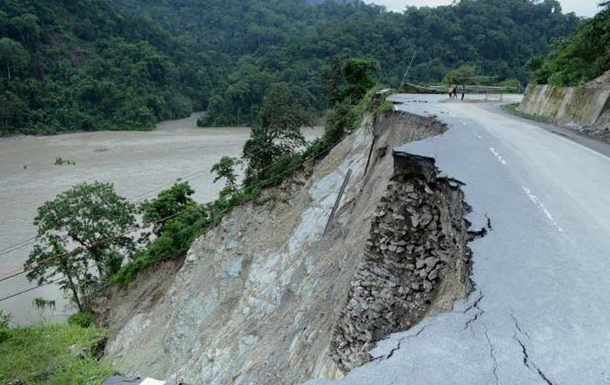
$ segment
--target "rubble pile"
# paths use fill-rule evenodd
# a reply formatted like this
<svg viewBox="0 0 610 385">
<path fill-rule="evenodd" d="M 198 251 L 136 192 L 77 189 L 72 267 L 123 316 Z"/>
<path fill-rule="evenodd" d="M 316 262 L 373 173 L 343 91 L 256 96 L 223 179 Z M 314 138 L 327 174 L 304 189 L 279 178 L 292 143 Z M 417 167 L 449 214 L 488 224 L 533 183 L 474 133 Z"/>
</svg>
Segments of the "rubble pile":
<svg viewBox="0 0 610 385">
<path fill-rule="evenodd" d="M 444 279 L 468 280 L 468 267 L 470 252 L 466 245 L 468 238 L 468 223 L 463 219 L 469 209 L 463 201 L 463 193 L 454 181 L 438 178 L 433 159 L 395 153 L 395 173 L 372 219 L 370 235 L 366 243 L 364 257 L 352 282 L 345 309 L 337 323 L 332 343 L 333 358 L 343 371 L 348 371 L 370 360 L 369 352 L 375 343 L 392 333 L 409 329 L 423 318 L 439 294 Z"/>
</svg>

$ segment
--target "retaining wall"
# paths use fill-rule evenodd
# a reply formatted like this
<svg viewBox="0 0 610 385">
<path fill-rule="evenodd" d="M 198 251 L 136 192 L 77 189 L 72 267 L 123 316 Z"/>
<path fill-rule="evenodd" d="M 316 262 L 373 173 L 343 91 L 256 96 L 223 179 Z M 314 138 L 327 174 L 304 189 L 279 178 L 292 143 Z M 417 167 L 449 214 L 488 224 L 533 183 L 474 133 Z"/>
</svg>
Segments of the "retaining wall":
<svg viewBox="0 0 610 385">
<path fill-rule="evenodd" d="M 610 138 L 610 90 L 600 89 L 591 89 L 579 87 L 563 87 L 547 85 L 530 85 L 518 109 L 524 113 L 546 118 L 555 123 L 573 128 L 591 135 L 606 139 Z"/>
</svg>

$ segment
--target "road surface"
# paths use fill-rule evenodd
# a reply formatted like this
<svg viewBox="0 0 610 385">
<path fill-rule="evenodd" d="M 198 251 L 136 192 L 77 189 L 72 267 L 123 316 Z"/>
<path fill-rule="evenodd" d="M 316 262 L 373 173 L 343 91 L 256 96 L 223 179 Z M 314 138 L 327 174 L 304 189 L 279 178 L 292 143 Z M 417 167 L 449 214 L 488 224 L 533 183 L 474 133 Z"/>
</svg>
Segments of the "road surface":
<svg viewBox="0 0 610 385">
<path fill-rule="evenodd" d="M 437 103 L 445 97 L 431 96 L 397 95 L 395 100 L 408 101 L 400 109 L 422 114 L 435 114 L 451 128 L 442 136 L 403 146 L 399 150 L 434 157 L 440 170 L 448 176 L 463 181 L 467 201 L 474 208 L 470 218 L 475 228 L 483 227 L 489 216 L 493 229 L 487 236 L 470 244 L 474 254 L 472 277 L 476 288 L 468 299 L 457 304 L 452 312 L 426 319 L 409 331 L 396 334 L 378 344 L 373 353 L 377 360 L 353 371 L 341 381 L 311 380 L 310 384 L 410 384 L 610 384 L 610 160 L 608 146 L 600 145 L 594 150 L 560 135 L 550 132 L 540 125 L 506 114 L 496 105 L 485 103 Z"/>
</svg>

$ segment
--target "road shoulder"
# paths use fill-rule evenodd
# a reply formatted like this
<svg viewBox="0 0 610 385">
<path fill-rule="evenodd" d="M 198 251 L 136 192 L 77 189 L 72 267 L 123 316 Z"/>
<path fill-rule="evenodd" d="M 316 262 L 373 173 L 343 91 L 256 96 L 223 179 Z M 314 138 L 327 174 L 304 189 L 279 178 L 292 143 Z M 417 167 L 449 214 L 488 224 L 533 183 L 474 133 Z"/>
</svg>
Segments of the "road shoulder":
<svg viewBox="0 0 610 385">
<path fill-rule="evenodd" d="M 595 138 L 583 134 L 571 129 L 553 124 L 541 122 L 523 117 L 519 115 L 511 113 L 502 108 L 502 104 L 486 105 L 486 109 L 504 116 L 511 117 L 515 119 L 541 128 L 564 138 L 576 144 L 598 153 L 607 157 L 610 157 L 610 144 Z"/>
</svg>

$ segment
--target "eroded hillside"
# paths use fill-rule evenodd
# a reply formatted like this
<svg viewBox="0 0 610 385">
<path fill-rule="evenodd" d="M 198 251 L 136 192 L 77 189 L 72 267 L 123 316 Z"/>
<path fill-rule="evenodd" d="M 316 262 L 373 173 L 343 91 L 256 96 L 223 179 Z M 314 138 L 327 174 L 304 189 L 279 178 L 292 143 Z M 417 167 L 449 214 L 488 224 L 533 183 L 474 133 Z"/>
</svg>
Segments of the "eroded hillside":
<svg viewBox="0 0 610 385">
<path fill-rule="evenodd" d="M 258 201 L 236 208 L 215 227 L 193 244 L 183 265 L 162 266 L 141 276 L 127 291 L 115 290 L 106 303 L 105 317 L 111 329 L 106 357 L 126 373 L 177 379 L 196 384 L 295 384 L 314 378 L 337 378 L 353 367 L 369 360 L 368 350 L 379 340 L 393 332 L 407 329 L 426 315 L 449 309 L 454 300 L 465 295 L 469 289 L 468 269 L 469 257 L 467 223 L 464 218 L 467 211 L 458 183 L 438 176 L 433 159 L 391 153 L 393 146 L 441 134 L 446 128 L 433 119 L 395 112 L 380 117 L 366 116 L 361 127 L 331 151 L 325 159 L 279 187 L 266 191 Z M 325 235 L 324 230 L 342 184 L 351 169 L 351 175 L 337 212 Z"/>
</svg>

